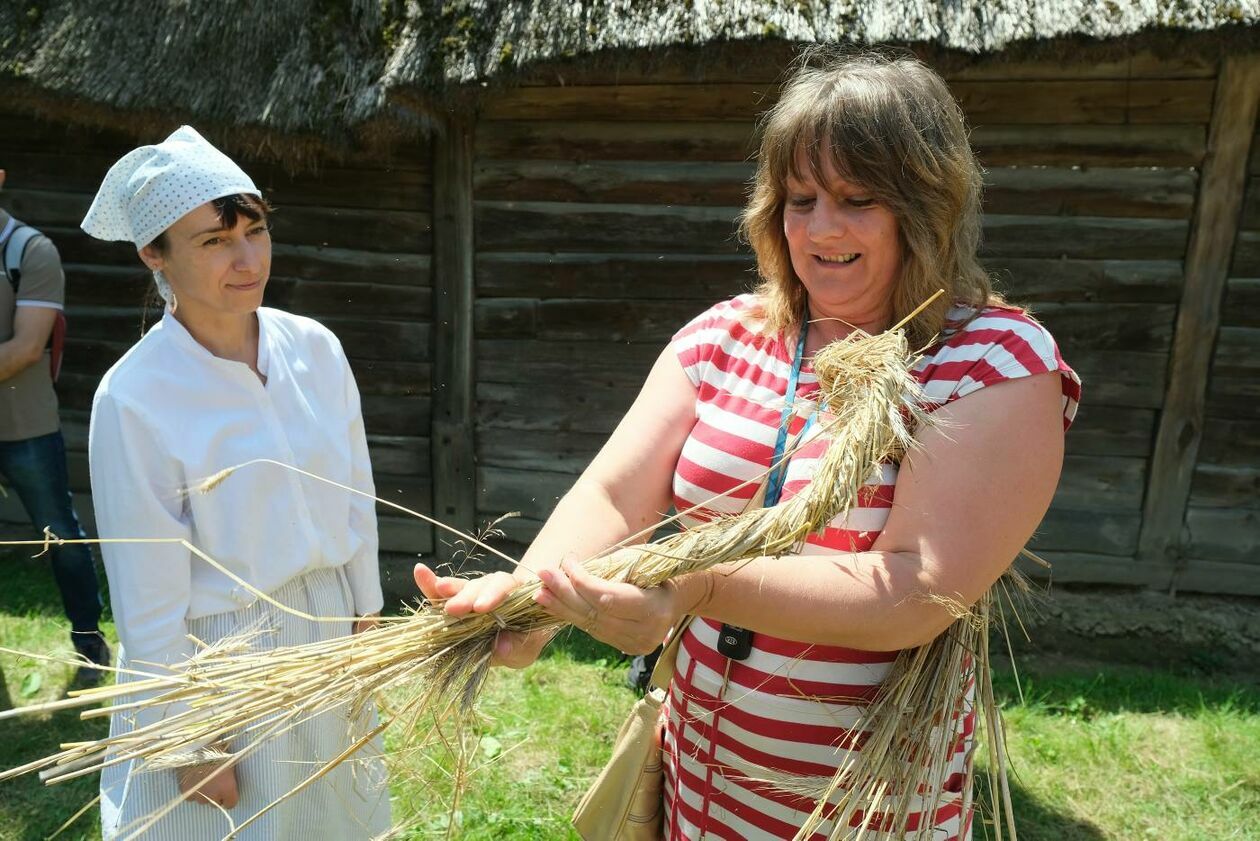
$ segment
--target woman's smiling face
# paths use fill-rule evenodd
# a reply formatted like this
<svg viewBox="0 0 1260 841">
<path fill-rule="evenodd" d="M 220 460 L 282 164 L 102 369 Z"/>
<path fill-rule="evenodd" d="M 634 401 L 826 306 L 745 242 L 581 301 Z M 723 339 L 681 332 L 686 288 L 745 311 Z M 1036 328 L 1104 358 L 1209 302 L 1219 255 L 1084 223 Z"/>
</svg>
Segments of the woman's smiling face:
<svg viewBox="0 0 1260 841">
<path fill-rule="evenodd" d="M 829 161 L 825 161 L 820 184 L 803 153 L 798 158 L 798 176 L 788 176 L 783 214 L 784 230 L 794 271 L 807 290 L 812 318 L 837 318 L 869 328 L 884 329 L 891 319 L 893 290 L 901 271 L 901 247 L 896 218 L 890 211 L 875 202 L 861 186 L 844 181 Z"/>
</svg>

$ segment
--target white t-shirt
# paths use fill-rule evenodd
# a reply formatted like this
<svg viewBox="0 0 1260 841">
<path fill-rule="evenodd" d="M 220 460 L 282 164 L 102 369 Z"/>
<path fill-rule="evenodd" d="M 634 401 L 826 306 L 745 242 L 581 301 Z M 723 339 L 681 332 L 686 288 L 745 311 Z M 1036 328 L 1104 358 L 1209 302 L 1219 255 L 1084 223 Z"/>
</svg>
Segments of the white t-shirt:
<svg viewBox="0 0 1260 841">
<path fill-rule="evenodd" d="M 382 608 L 374 502 L 274 465 L 255 464 L 236 471 L 209 493 L 185 492 L 221 470 L 259 458 L 273 459 L 372 494 L 374 489 L 357 387 L 338 339 L 315 320 L 260 307 L 258 368 L 267 378 L 266 385 L 244 364 L 216 357 L 198 343 L 169 312 L 108 371 L 98 388 L 92 410 L 89 448 L 91 480 L 98 531 L 102 538 L 184 538 L 259 590 L 269 592 L 308 570 L 344 565 L 358 615 Z M 174 664 L 195 651 L 186 634 L 186 619 L 238 610 L 257 597 L 178 544 L 117 544 L 102 544 L 115 622 L 129 661 Z"/>
</svg>

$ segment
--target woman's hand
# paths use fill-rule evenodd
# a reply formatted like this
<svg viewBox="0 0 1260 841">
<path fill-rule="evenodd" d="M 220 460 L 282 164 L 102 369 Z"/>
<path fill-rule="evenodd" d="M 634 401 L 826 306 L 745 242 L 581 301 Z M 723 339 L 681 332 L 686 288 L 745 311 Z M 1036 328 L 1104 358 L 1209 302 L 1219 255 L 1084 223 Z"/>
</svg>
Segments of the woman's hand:
<svg viewBox="0 0 1260 841">
<path fill-rule="evenodd" d="M 176 769 L 178 785 L 181 793 L 187 793 L 203 780 L 212 776 L 189 800 L 231 809 L 237 805 L 239 796 L 235 771 L 233 767 L 224 768 L 224 762 L 209 762 L 183 767 Z"/>
<path fill-rule="evenodd" d="M 378 611 L 360 616 L 352 625 L 352 635 L 356 635 L 372 629 L 379 625 L 380 612 Z"/>
<path fill-rule="evenodd" d="M 462 616 L 472 613 L 487 613 L 499 607 L 513 590 L 527 582 L 507 572 L 496 572 L 473 579 L 437 575 L 423 563 L 415 565 L 413 574 L 417 585 L 427 600 L 435 604 L 442 604 L 444 611 L 450 616 Z M 492 664 L 522 669 L 535 661 L 551 635 L 542 632 L 526 633 L 499 631 L 492 657 Z"/>
<path fill-rule="evenodd" d="M 647 654 L 660 645 L 669 631 L 685 614 L 694 610 L 699 600 L 688 582 L 667 581 L 661 586 L 645 589 L 629 584 L 606 581 L 591 574 L 575 561 L 565 560 L 559 569 L 541 569 L 538 575 L 545 587 L 536 595 L 536 602 L 557 617 L 576 626 L 592 636 L 628 654 Z"/>
</svg>

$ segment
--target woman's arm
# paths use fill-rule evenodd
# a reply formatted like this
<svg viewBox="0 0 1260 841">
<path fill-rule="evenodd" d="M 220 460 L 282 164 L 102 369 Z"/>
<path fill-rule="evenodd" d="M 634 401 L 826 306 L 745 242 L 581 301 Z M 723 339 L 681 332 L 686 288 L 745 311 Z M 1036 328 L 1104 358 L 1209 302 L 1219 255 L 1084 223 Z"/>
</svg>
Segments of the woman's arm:
<svg viewBox="0 0 1260 841">
<path fill-rule="evenodd" d="M 561 500 L 526 553 L 515 575 L 501 573 L 470 581 L 456 578 L 438 578 L 426 565 L 416 565 L 416 581 L 428 599 L 447 599 L 446 611 L 457 616 L 471 611 L 486 612 L 498 606 L 510 591 L 542 570 L 556 569 L 563 558 L 584 559 L 633 534 L 648 529 L 643 538 L 650 536 L 650 529 L 670 509 L 672 477 L 681 449 L 695 422 L 696 392 L 671 347 L 660 354 L 637 398 L 597 456 Z M 521 639 L 513 635 L 501 635 L 499 661 L 516 667 L 532 661 L 543 642 L 538 638 L 521 648 Z"/>
<path fill-rule="evenodd" d="M 925 596 L 936 595 L 971 605 L 995 582 L 1031 536 L 1052 500 L 1062 464 L 1063 440 L 1060 375 L 1054 373 L 1007 381 L 981 390 L 937 411 L 939 424 L 920 433 L 918 448 L 902 461 L 889 520 L 871 552 L 756 559 L 735 567 L 682 577 L 671 586 L 651 591 L 601 581 L 566 563 L 566 575 L 548 576 L 544 603 L 565 620 L 583 625 L 585 604 L 598 604 L 599 616 L 592 634 L 625 651 L 648 650 L 655 642 L 637 630 L 653 611 L 666 613 L 670 623 L 690 612 L 784 638 L 871 650 L 894 650 L 925 644 L 951 624 L 954 616 Z"/>
</svg>

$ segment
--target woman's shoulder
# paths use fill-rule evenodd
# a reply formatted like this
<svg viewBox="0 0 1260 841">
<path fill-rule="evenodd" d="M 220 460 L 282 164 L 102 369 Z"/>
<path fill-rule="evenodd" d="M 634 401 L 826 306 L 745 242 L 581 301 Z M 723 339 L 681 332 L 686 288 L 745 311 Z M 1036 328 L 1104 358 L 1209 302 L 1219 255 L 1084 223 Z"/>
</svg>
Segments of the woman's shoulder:
<svg viewBox="0 0 1260 841">
<path fill-rule="evenodd" d="M 947 316 L 946 326 L 939 341 L 931 348 L 928 355 L 942 357 L 956 356 L 961 353 L 975 358 L 989 348 L 1002 347 L 1021 356 L 1030 355 L 1043 359 L 1055 359 L 1059 355 L 1057 343 L 1049 330 L 1024 308 L 1002 304 L 992 304 L 978 308 L 961 304 L 952 308 Z"/>
<path fill-rule="evenodd" d="M 163 359 L 169 359 L 171 355 L 168 345 L 169 337 L 160 322 L 150 329 L 110 367 L 99 382 L 95 395 L 96 402 L 105 397 L 128 403 L 145 400 L 155 394 L 155 381 L 166 367 L 161 364 Z"/>
<path fill-rule="evenodd" d="M 340 341 L 332 331 L 320 322 L 312 318 L 269 307 L 260 307 L 258 311 L 259 317 L 265 321 L 265 328 L 275 336 L 282 337 L 295 349 L 300 351 L 321 350 L 330 351 L 337 355 L 344 355 Z"/>
<path fill-rule="evenodd" d="M 762 307 L 760 299 L 755 293 L 745 293 L 714 304 L 690 320 L 675 336 L 675 340 L 704 335 L 710 337 L 736 334 L 742 336 L 750 337 L 761 333 L 761 321 Z"/>
</svg>

